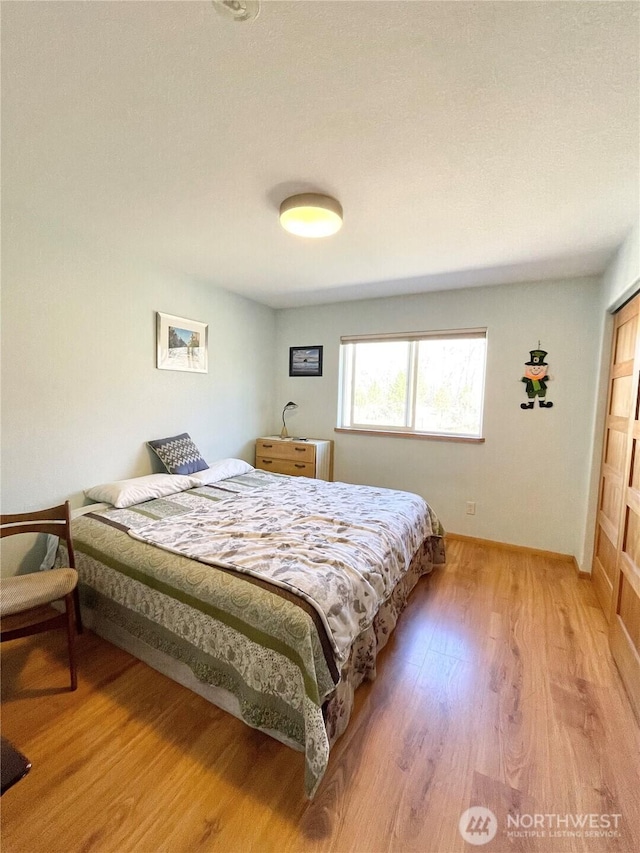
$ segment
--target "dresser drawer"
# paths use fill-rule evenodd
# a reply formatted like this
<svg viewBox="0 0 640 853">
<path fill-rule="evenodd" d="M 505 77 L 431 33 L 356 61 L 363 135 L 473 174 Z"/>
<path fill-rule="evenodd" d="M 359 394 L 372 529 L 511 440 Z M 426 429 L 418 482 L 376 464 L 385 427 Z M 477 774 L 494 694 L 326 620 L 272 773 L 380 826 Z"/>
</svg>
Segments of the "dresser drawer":
<svg viewBox="0 0 640 853">
<path fill-rule="evenodd" d="M 333 442 L 328 440 L 311 438 L 306 440 L 284 439 L 278 436 L 264 436 L 256 439 L 255 452 L 255 465 L 257 469 L 283 474 L 328 480 L 332 480 L 332 452 Z"/>
<path fill-rule="evenodd" d="M 294 476 L 303 476 L 311 478 L 315 478 L 315 462 L 304 462 L 296 460 L 282 459 L 256 456 L 256 468 L 282 474 Z"/>
<path fill-rule="evenodd" d="M 297 462 L 307 462 L 315 466 L 315 460 L 316 450 L 315 445 L 301 442 L 270 441 L 267 439 L 258 439 L 256 442 L 256 457 L 263 457 L 273 459 L 291 460 Z"/>
</svg>

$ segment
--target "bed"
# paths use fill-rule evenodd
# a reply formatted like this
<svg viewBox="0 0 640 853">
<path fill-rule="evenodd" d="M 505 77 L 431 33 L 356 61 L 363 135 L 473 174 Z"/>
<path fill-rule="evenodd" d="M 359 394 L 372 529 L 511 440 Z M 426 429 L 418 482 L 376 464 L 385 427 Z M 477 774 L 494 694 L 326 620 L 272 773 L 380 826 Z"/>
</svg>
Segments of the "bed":
<svg viewBox="0 0 640 853">
<path fill-rule="evenodd" d="M 418 579 L 444 561 L 443 530 L 436 516 L 421 497 L 406 492 L 293 477 L 255 470 L 246 464 L 242 472 L 207 484 L 181 478 L 180 490 L 119 508 L 105 503 L 87 507 L 72 523 L 83 613 L 88 625 L 101 635 L 250 724 L 305 754 L 305 793 L 312 798 L 327 767 L 331 747 L 349 722 L 356 686 L 376 675 L 376 656 L 386 642 Z"/>
</svg>

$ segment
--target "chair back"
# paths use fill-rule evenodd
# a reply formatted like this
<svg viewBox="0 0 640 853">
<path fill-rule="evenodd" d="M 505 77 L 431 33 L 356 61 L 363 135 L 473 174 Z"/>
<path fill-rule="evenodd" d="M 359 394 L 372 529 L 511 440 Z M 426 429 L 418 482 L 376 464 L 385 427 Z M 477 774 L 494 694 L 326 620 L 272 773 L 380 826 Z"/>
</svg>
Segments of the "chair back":
<svg viewBox="0 0 640 853">
<path fill-rule="evenodd" d="M 77 687 L 77 676 L 74 643 L 76 633 L 82 633 L 82 624 L 75 557 L 71 534 L 70 506 L 68 501 L 63 504 L 47 509 L 31 512 L 0 515 L 0 539 L 18 534 L 51 534 L 66 544 L 68 554 L 67 567 L 41 572 L 33 572 L 0 579 L 0 642 L 18 639 L 58 628 L 66 628 L 69 660 L 70 688 L 73 692 Z M 62 612 L 43 606 L 64 598 L 64 608 Z"/>
<path fill-rule="evenodd" d="M 66 543 L 68 554 L 66 564 L 71 568 L 75 568 L 75 557 L 72 540 L 71 529 L 70 504 L 68 500 L 65 503 L 51 508 L 32 512 L 13 514 L 0 514 L 0 538 L 23 533 L 50 534 L 58 537 Z"/>
</svg>

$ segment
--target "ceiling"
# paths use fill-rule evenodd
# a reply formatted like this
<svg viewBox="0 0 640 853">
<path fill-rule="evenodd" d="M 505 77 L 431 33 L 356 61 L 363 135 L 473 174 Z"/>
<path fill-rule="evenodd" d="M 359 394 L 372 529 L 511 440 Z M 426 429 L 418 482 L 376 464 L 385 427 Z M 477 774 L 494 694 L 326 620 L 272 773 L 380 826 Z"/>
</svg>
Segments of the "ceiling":
<svg viewBox="0 0 640 853">
<path fill-rule="evenodd" d="M 259 18 L 246 24 L 226 20 L 207 2 L 2 2 L 3 205 L 49 226 L 168 271 L 221 286 L 276 308 L 476 285 L 601 273 L 639 214 L 639 27 L 637 2 L 324 2 L 263 2 Z M 284 197 L 304 190 L 334 194 L 344 207 L 344 226 L 336 237 L 313 241 L 293 237 L 280 229 L 277 212 Z"/>
</svg>

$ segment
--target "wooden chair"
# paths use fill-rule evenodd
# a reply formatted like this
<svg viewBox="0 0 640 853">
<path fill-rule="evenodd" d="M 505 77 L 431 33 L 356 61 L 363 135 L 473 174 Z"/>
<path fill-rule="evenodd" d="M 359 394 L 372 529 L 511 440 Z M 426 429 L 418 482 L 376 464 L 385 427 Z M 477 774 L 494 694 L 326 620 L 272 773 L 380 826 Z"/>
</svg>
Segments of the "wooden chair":
<svg viewBox="0 0 640 853">
<path fill-rule="evenodd" d="M 71 691 L 75 690 L 77 686 L 75 651 L 75 633 L 82 633 L 82 626 L 77 583 L 78 577 L 75 567 L 75 558 L 71 534 L 69 501 L 64 504 L 32 513 L 8 514 L 0 515 L 0 538 L 23 533 L 45 533 L 57 536 L 66 544 L 68 555 L 68 567 L 31 573 L 0 579 L 0 642 L 11 640 L 58 628 L 66 627 L 67 633 Z M 49 605 L 56 600 L 64 600 L 64 612 L 51 615 L 54 611 Z"/>
</svg>

